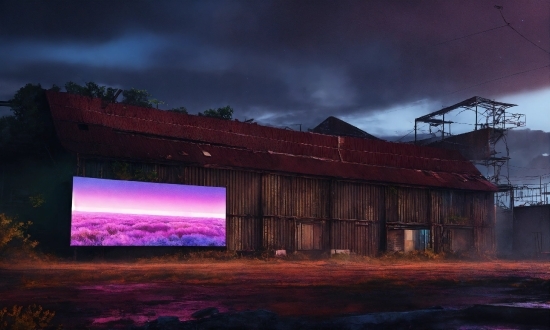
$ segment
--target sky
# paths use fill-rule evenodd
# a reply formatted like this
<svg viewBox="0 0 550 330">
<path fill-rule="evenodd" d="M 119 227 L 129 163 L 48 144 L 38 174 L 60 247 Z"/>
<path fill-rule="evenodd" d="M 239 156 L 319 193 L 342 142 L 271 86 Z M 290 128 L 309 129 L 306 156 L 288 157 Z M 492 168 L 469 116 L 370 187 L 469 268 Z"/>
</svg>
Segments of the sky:
<svg viewBox="0 0 550 330">
<path fill-rule="evenodd" d="M 185 106 L 191 114 L 229 105 L 234 109 L 234 118 L 241 120 L 253 118 L 261 124 L 298 130 L 312 128 L 329 116 L 336 116 L 376 136 L 404 136 L 411 133 L 415 118 L 475 96 L 516 104 L 510 111 L 526 114 L 526 128 L 550 132 L 550 0 L 344 1 L 296 1 L 284 0 L 246 1 L 168 1 L 118 0 L 70 1 L 0 0 L 0 100 L 8 100 L 25 83 L 39 83 L 48 89 L 53 83 L 62 86 L 68 81 L 84 84 L 89 81 L 112 87 L 147 89 L 154 98 L 166 102 L 159 108 L 166 109 Z M 9 114 L 9 108 L 0 108 L 0 115 Z"/>
<path fill-rule="evenodd" d="M 211 187 L 127 181 L 77 177 L 73 177 L 73 188 L 72 211 L 154 215 L 175 216 L 225 218 L 226 212 L 226 189 L 222 187 Z"/>
</svg>

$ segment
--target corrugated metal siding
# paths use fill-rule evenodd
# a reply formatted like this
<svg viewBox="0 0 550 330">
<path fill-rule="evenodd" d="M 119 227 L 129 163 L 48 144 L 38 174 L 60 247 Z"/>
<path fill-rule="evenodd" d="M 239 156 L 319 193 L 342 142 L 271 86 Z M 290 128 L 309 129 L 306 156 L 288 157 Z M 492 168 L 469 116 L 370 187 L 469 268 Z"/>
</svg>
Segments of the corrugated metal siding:
<svg viewBox="0 0 550 330">
<path fill-rule="evenodd" d="M 492 193 L 421 189 L 393 186 L 379 186 L 357 182 L 330 180 L 203 167 L 129 162 L 129 173 L 139 170 L 144 173 L 156 172 L 158 182 L 227 187 L 227 247 L 231 250 L 256 250 L 260 248 L 295 250 L 303 249 L 305 243 L 307 248 L 320 249 L 347 249 L 358 254 L 372 256 L 377 255 L 381 242 L 386 240 L 379 235 L 386 235 L 385 223 L 431 225 L 432 244 L 436 252 L 451 250 L 451 229 L 456 226 L 469 227 L 473 230 L 474 244 L 477 250 L 491 250 L 494 245 L 494 216 Z M 114 161 L 80 157 L 77 175 L 98 178 L 117 179 L 113 169 Z M 309 242 L 306 230 L 310 224 L 319 224 L 310 235 L 319 239 Z"/>
<path fill-rule="evenodd" d="M 296 227 L 297 246 L 297 250 L 326 250 L 329 244 L 328 237 L 328 226 L 326 225 L 326 221 L 298 221 Z"/>
<path fill-rule="evenodd" d="M 296 251 L 296 221 L 294 218 L 276 217 L 263 217 L 263 247 L 267 249 L 283 249 L 291 251 Z"/>
<path fill-rule="evenodd" d="M 329 189 L 330 183 L 326 180 L 305 178 L 301 177 L 265 174 L 262 180 L 262 197 L 263 204 L 262 208 L 265 216 L 279 216 L 294 217 L 304 219 L 327 219 L 329 216 Z"/>
<path fill-rule="evenodd" d="M 333 195 L 332 218 L 342 220 L 362 220 L 379 221 L 381 217 L 383 201 L 382 195 L 383 191 L 383 187 L 360 183 L 356 183 L 344 181 L 335 181 L 332 187 Z"/>
<path fill-rule="evenodd" d="M 430 224 L 430 216 L 429 207 L 430 195 L 428 190 L 424 189 L 416 189 L 412 188 L 388 186 L 386 189 L 385 197 L 386 213 L 386 221 L 389 223 L 414 224 Z"/>
<path fill-rule="evenodd" d="M 390 251 L 404 251 L 404 230 L 388 230 L 387 235 L 388 235 L 387 242 L 387 250 Z"/>
<path fill-rule="evenodd" d="M 494 232 L 493 197 L 493 193 L 475 192 L 469 192 L 442 190 L 435 190 L 430 192 L 430 199 L 431 203 L 430 208 L 431 220 L 433 225 L 432 230 L 434 249 L 437 252 L 452 250 L 452 232 L 453 228 L 470 228 L 473 233 L 474 248 L 478 251 L 491 251 L 494 246 L 494 240 L 491 236 Z"/>
<path fill-rule="evenodd" d="M 367 256 L 373 257 L 377 255 L 379 251 L 379 240 L 380 228 L 379 223 L 373 222 L 360 222 L 356 222 L 355 248 L 353 249 L 357 254 Z"/>
<path fill-rule="evenodd" d="M 333 220 L 330 225 L 331 235 L 331 242 L 330 244 L 332 249 L 348 249 L 352 252 L 354 250 L 355 232 L 355 221 L 347 220 Z"/>
<path fill-rule="evenodd" d="M 261 223 L 261 218 L 250 216 L 245 217 L 241 216 L 230 216 L 227 217 L 227 246 L 228 250 L 245 251 L 249 251 L 258 250 L 261 246 L 261 232 L 262 228 Z"/>
<path fill-rule="evenodd" d="M 429 223 L 428 202 L 428 191 L 423 189 L 399 188 L 398 191 L 398 221 L 404 223 L 420 223 L 427 224 Z"/>
</svg>

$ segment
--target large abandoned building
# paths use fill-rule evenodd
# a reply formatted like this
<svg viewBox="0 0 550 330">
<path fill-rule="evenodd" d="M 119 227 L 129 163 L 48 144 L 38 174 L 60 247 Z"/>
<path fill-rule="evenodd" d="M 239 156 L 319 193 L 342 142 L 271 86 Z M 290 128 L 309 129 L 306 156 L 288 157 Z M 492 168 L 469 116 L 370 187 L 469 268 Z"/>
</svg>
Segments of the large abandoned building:
<svg viewBox="0 0 550 330">
<path fill-rule="evenodd" d="M 457 151 L 353 137 L 332 136 L 307 132 L 298 132 L 246 123 L 169 112 L 114 103 L 104 103 L 100 100 L 65 93 L 47 92 L 48 99 L 60 143 L 77 158 L 75 176 L 117 179 L 129 179 L 123 173 L 144 173 L 143 177 L 155 182 L 227 187 L 227 250 L 246 251 L 267 249 L 293 251 L 328 251 L 342 250 L 374 257 L 382 251 L 406 251 L 430 248 L 436 251 L 494 251 L 495 219 L 493 199 L 496 187 L 485 179 L 476 168 Z"/>
</svg>

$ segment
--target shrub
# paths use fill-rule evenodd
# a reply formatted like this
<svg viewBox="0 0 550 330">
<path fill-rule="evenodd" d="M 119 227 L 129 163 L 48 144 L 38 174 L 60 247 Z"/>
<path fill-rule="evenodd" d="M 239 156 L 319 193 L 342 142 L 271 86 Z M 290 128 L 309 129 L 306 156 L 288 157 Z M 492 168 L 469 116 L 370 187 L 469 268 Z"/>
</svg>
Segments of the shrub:
<svg viewBox="0 0 550 330">
<path fill-rule="evenodd" d="M 0 255 L 4 255 L 9 251 L 13 252 L 15 250 L 28 252 L 37 246 L 38 242 L 31 240 L 30 235 L 26 233 L 28 229 L 32 224 L 32 222 L 15 222 L 4 214 L 0 214 Z"/>
<path fill-rule="evenodd" d="M 50 328 L 50 323 L 55 314 L 53 311 L 45 310 L 39 305 L 33 304 L 23 311 L 23 306 L 14 305 L 10 310 L 7 308 L 0 309 L 0 330 L 29 330 Z M 57 328 L 61 330 L 61 327 Z"/>
</svg>

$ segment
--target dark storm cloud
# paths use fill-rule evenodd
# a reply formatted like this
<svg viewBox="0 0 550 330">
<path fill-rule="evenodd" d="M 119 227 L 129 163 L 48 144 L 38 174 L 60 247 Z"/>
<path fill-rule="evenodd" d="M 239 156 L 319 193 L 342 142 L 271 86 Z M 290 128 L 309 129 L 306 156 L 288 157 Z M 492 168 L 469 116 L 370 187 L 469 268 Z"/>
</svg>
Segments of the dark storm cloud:
<svg viewBox="0 0 550 330">
<path fill-rule="evenodd" d="M 94 81 L 112 86 L 144 88 L 171 106 L 185 105 L 193 112 L 229 104 L 235 108 L 237 117 L 256 117 L 274 125 L 301 123 L 310 128 L 329 115 L 353 116 L 425 99 L 450 105 L 473 95 L 495 98 L 500 95 L 550 86 L 547 68 L 501 80 L 497 78 L 548 65 L 550 56 L 532 45 L 507 26 L 453 41 L 447 41 L 504 25 L 503 21 L 493 1 L 465 1 L 207 1 L 3 1 L 0 16 L 0 40 L 7 51 L 0 55 L 0 60 L 12 64 L 0 69 L 0 96 L 5 99 L 15 91 L 6 89 L 29 82 L 56 83 Z M 517 2 L 501 1 L 508 22 L 540 47 L 550 50 L 550 4 L 546 0 Z"/>
</svg>

